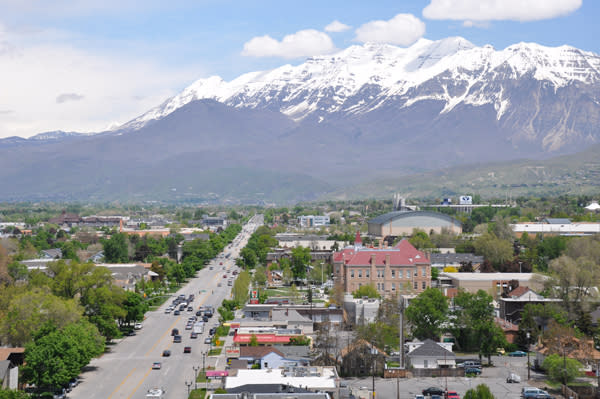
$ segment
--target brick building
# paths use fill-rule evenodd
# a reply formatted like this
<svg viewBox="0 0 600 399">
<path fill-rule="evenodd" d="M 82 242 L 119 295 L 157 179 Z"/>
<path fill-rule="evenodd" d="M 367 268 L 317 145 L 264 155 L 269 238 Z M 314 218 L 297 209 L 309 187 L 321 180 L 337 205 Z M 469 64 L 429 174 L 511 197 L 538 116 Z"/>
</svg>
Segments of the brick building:
<svg viewBox="0 0 600 399">
<path fill-rule="evenodd" d="M 334 253 L 333 260 L 334 281 L 343 285 L 345 292 L 353 292 L 361 286 L 367 284 L 373 284 L 379 293 L 384 297 L 388 297 L 398 294 L 418 294 L 431 286 L 431 263 L 426 254 L 416 249 L 409 241 L 404 239 L 395 246 L 388 248 L 364 248 L 358 231 L 354 246 L 345 248 L 341 251 Z"/>
</svg>

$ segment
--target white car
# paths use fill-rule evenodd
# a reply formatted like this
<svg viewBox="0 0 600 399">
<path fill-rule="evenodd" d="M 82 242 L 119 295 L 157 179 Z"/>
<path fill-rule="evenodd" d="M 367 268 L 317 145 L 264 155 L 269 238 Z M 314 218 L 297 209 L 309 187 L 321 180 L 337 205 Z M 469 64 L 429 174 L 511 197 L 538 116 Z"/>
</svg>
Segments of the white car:
<svg viewBox="0 0 600 399">
<path fill-rule="evenodd" d="M 139 330 L 142 328 L 142 323 L 138 322 L 134 324 L 134 329 Z"/>
</svg>

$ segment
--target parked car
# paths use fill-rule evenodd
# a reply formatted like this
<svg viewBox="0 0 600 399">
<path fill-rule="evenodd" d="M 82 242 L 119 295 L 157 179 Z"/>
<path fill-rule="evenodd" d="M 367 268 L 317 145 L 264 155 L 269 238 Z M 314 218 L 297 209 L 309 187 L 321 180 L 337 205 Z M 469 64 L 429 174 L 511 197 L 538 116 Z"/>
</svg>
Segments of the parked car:
<svg viewBox="0 0 600 399">
<path fill-rule="evenodd" d="M 521 379 L 519 375 L 514 373 L 510 373 L 507 378 L 506 381 L 508 383 L 520 383 L 521 381 Z"/>
<path fill-rule="evenodd" d="M 523 387 L 521 392 L 521 396 L 526 399 L 536 399 L 541 398 L 548 399 L 552 398 L 547 392 L 539 388 L 535 387 Z"/>
<path fill-rule="evenodd" d="M 154 362 L 152 365 L 152 369 L 158 370 L 161 369 L 161 364 L 162 366 L 161 362 Z"/>
<path fill-rule="evenodd" d="M 207 338 L 209 337 L 205 338 L 204 343 L 207 344 L 211 344 L 212 341 L 211 338 Z"/>
<path fill-rule="evenodd" d="M 460 395 L 455 391 L 448 391 L 445 396 L 446 398 L 447 399 L 460 399 Z"/>
<path fill-rule="evenodd" d="M 426 396 L 436 395 L 440 395 L 440 396 L 444 394 L 444 390 L 438 387 L 428 387 L 422 391 L 422 394 Z"/>
<path fill-rule="evenodd" d="M 508 353 L 508 356 L 513 357 L 523 357 L 527 356 L 527 353 L 523 351 L 515 351 Z"/>
<path fill-rule="evenodd" d="M 209 335 L 213 336 L 216 332 L 216 327 L 212 327 L 211 329 L 210 327 L 209 334 Z"/>
<path fill-rule="evenodd" d="M 503 348 L 497 348 L 496 351 L 499 356 L 502 356 L 506 354 L 505 349 Z"/>
<path fill-rule="evenodd" d="M 424 395 L 420 395 L 418 394 L 414 396 L 414 399 L 425 399 L 425 396 Z"/>
<path fill-rule="evenodd" d="M 482 372 L 483 371 L 479 368 L 475 367 L 470 367 L 465 369 L 465 374 L 471 374 L 480 375 Z"/>
<path fill-rule="evenodd" d="M 139 330 L 142 328 L 142 323 L 138 322 L 134 324 L 134 329 Z"/>
</svg>

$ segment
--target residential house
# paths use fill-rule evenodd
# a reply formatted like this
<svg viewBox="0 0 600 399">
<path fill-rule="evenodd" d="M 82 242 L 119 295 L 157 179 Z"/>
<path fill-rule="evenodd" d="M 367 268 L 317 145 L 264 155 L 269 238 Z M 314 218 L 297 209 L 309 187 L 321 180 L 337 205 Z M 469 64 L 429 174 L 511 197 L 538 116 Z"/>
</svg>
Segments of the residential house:
<svg viewBox="0 0 600 399">
<path fill-rule="evenodd" d="M 499 306 L 500 310 L 499 314 L 500 318 L 517 324 L 521 321 L 522 313 L 526 305 L 531 304 L 539 304 L 558 303 L 563 301 L 561 299 L 551 298 L 546 298 L 538 294 L 526 286 L 519 286 L 506 295 L 499 298 Z"/>
<path fill-rule="evenodd" d="M 278 349 L 272 346 L 244 346 L 240 348 L 239 360 L 247 360 L 248 365 L 259 364 L 261 369 L 269 368 L 274 369 L 289 367 L 308 366 L 310 360 L 306 357 L 287 356 Z"/>
<path fill-rule="evenodd" d="M 24 356 L 25 348 L 16 348 L 0 347 L 0 386 L 4 389 L 9 389 L 16 390 L 19 386 L 19 368 L 24 362 Z"/>
<path fill-rule="evenodd" d="M 452 351 L 448 349 L 449 345 L 451 349 L 452 343 L 447 342 L 441 343 L 427 339 L 406 355 L 409 363 L 413 368 L 420 369 L 454 368 L 456 367 L 456 356 Z"/>
<path fill-rule="evenodd" d="M 358 339 L 346 347 L 342 349 L 340 353 L 342 361 L 341 372 L 342 376 L 354 376 L 359 377 L 371 375 L 383 375 L 387 355 L 384 351 L 367 341 L 362 339 Z"/>
</svg>

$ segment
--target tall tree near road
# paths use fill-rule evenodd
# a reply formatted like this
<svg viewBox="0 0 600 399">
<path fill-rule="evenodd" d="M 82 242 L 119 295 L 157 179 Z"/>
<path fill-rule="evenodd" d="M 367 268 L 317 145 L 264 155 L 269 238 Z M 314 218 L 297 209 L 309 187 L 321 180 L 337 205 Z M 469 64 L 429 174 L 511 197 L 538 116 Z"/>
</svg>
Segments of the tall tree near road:
<svg viewBox="0 0 600 399">
<path fill-rule="evenodd" d="M 443 323 L 447 320 L 448 314 L 448 307 L 447 298 L 442 294 L 440 290 L 432 288 L 428 288 L 417 296 L 406 309 L 406 314 L 407 320 L 411 323 L 413 330 L 413 335 L 421 339 L 432 339 L 438 342 L 442 333 Z"/>
</svg>

